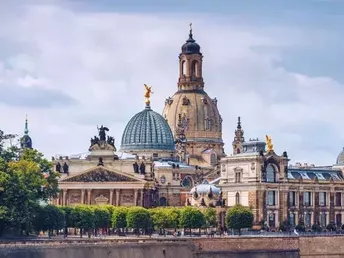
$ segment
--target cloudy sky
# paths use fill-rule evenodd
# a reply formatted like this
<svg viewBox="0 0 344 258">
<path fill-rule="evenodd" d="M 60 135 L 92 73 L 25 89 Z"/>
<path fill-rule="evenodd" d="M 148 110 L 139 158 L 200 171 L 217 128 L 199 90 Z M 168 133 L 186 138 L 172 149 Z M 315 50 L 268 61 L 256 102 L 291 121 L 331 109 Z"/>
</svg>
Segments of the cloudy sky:
<svg viewBox="0 0 344 258">
<path fill-rule="evenodd" d="M 75 154 L 87 152 L 90 138 L 97 133 L 97 125 L 103 124 L 109 127 L 119 149 L 123 128 L 132 116 L 143 109 L 143 82 L 152 85 L 155 93 L 152 98 L 152 106 L 155 111 L 161 112 L 166 98 L 175 93 L 178 74 L 178 56 L 181 46 L 187 38 L 189 21 L 193 23 L 194 37 L 201 46 L 204 57 L 204 77 L 208 94 L 212 97 L 217 97 L 220 112 L 224 120 L 224 137 L 227 153 L 231 153 L 231 144 L 236 124 L 237 116 L 241 116 L 246 138 L 255 137 L 263 138 L 265 134 L 271 135 L 277 153 L 288 152 L 292 162 L 306 162 L 320 165 L 333 164 L 344 145 L 344 77 L 343 68 L 344 46 L 344 0 L 247 0 L 243 1 L 219 0 L 215 1 L 177 0 L 170 1 L 158 0 L 55 0 L 0 0 L 0 128 L 6 132 L 23 134 L 25 114 L 28 114 L 30 131 L 35 147 L 49 157 L 56 154 Z"/>
</svg>

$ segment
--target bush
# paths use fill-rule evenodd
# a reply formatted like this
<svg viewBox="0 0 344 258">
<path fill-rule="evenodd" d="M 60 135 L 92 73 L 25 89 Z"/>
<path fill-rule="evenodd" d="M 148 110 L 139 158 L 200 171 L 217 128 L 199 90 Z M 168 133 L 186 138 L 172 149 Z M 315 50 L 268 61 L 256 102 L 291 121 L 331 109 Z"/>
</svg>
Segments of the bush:
<svg viewBox="0 0 344 258">
<path fill-rule="evenodd" d="M 205 225 L 205 217 L 204 215 L 199 209 L 191 207 L 186 207 L 180 210 L 180 226 L 183 228 L 189 228 L 190 230 L 193 228 L 200 228 Z"/>
<path fill-rule="evenodd" d="M 334 222 L 330 222 L 326 227 L 327 230 L 330 231 L 336 231 L 336 226 Z"/>
<path fill-rule="evenodd" d="M 127 220 L 126 216 L 127 216 L 128 209 L 124 207 L 117 207 L 113 209 L 111 220 L 112 222 L 112 227 L 117 229 L 118 231 L 119 234 L 121 230 L 122 229 L 127 227 Z"/>
<path fill-rule="evenodd" d="M 317 232 L 321 232 L 322 229 L 321 228 L 319 224 L 320 223 L 316 223 L 312 225 L 312 231 Z"/>
<path fill-rule="evenodd" d="M 127 222 L 127 226 L 130 228 L 133 228 L 139 235 L 139 229 L 143 229 L 147 230 L 151 225 L 150 212 L 149 214 L 148 210 L 142 207 L 133 207 L 129 209 L 128 210 L 126 218 Z"/>
<path fill-rule="evenodd" d="M 280 225 L 280 227 L 279 227 L 281 231 L 286 232 L 290 231 L 290 230 L 292 227 L 291 223 L 287 220 L 283 221 Z"/>
<path fill-rule="evenodd" d="M 247 207 L 245 207 L 241 205 L 235 205 L 227 211 L 226 218 L 226 223 L 228 228 L 231 228 L 239 231 L 239 235 L 241 235 L 241 229 L 244 228 L 251 228 L 253 224 L 254 217 L 252 211 Z"/>
</svg>

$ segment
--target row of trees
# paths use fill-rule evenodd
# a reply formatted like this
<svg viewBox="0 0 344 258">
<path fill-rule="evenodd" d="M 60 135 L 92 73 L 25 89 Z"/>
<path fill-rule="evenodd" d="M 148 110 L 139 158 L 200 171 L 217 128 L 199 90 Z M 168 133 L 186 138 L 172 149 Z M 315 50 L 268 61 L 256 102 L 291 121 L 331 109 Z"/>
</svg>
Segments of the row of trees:
<svg viewBox="0 0 344 258">
<path fill-rule="evenodd" d="M 216 210 L 212 208 L 202 210 L 190 207 L 178 208 L 165 208 L 145 209 L 141 207 L 133 207 L 129 208 L 109 206 L 91 206 L 59 207 L 47 205 L 48 199 L 56 197 L 58 191 L 58 173 L 53 172 L 51 162 L 44 158 L 43 154 L 33 149 L 21 149 L 18 144 L 11 144 L 17 140 L 15 135 L 7 134 L 0 130 L 0 235 L 4 232 L 14 234 L 29 234 L 33 232 L 46 231 L 50 234 L 54 231 L 70 228 L 79 228 L 81 233 L 97 234 L 99 229 L 109 232 L 115 228 L 120 234 L 124 229 L 131 228 L 137 232 L 142 231 L 147 233 L 156 230 L 163 233 L 166 228 L 183 228 L 188 229 L 216 227 Z M 241 206 L 237 206 L 230 209 L 227 215 L 227 227 L 237 229 L 252 227 L 253 216 L 250 210 Z"/>
<path fill-rule="evenodd" d="M 58 174 L 52 171 L 52 164 L 44 158 L 42 154 L 36 150 L 30 149 L 21 149 L 18 144 L 14 144 L 17 140 L 15 135 L 7 134 L 0 130 L 0 236 L 3 231 L 22 234 L 24 233 L 28 234 L 32 231 L 34 220 L 37 216 L 40 210 L 40 205 L 45 202 L 50 198 L 55 197 L 58 191 Z"/>
<path fill-rule="evenodd" d="M 165 235 L 165 229 L 174 229 L 176 232 L 178 228 L 189 229 L 191 234 L 192 229 L 210 228 L 217 226 L 217 219 L 216 210 L 213 208 L 200 209 L 191 207 L 175 208 L 168 207 L 160 208 L 146 209 L 142 207 L 119 207 L 108 205 L 101 206 L 79 205 L 72 207 L 61 207 L 48 205 L 41 208 L 39 215 L 35 219 L 35 227 L 36 231 L 48 231 L 50 236 L 54 230 L 58 231 L 65 228 L 65 236 L 67 233 L 67 228 L 74 228 L 79 230 L 81 238 L 86 232 L 90 237 L 92 234 L 96 235 L 101 231 L 110 234 L 113 232 L 120 234 L 124 233 L 127 229 L 133 229 L 136 234 L 142 232 L 146 234 L 150 234 L 154 231 Z M 248 208 L 238 205 L 228 209 L 226 220 L 228 227 L 235 229 L 248 228 L 252 227 L 253 219 L 253 214 Z"/>
</svg>

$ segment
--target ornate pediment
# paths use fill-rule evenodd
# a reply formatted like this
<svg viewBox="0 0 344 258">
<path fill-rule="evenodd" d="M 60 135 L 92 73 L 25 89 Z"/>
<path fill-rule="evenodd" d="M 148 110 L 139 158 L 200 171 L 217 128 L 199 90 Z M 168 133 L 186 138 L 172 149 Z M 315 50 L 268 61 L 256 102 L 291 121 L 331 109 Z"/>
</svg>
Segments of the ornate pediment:
<svg viewBox="0 0 344 258">
<path fill-rule="evenodd" d="M 141 180 L 125 175 L 108 170 L 105 168 L 101 167 L 97 167 L 90 171 L 86 172 L 63 179 L 62 182 L 140 182 Z"/>
</svg>

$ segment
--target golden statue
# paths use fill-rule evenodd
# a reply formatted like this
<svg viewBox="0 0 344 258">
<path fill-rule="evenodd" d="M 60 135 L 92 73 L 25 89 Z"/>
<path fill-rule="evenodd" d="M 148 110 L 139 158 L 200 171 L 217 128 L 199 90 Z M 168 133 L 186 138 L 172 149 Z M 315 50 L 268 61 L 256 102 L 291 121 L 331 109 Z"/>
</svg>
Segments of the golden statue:
<svg viewBox="0 0 344 258">
<path fill-rule="evenodd" d="M 266 142 L 268 150 L 267 149 L 268 152 L 273 151 L 273 147 L 272 140 L 271 136 L 266 135 Z"/>
<path fill-rule="evenodd" d="M 153 93 L 151 89 L 152 87 L 145 84 L 144 85 L 146 91 L 144 95 L 145 99 L 145 102 L 148 107 L 150 104 L 150 98 L 151 94 L 155 93 L 154 92 Z"/>
</svg>

